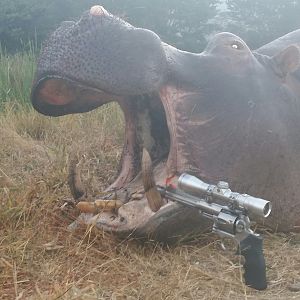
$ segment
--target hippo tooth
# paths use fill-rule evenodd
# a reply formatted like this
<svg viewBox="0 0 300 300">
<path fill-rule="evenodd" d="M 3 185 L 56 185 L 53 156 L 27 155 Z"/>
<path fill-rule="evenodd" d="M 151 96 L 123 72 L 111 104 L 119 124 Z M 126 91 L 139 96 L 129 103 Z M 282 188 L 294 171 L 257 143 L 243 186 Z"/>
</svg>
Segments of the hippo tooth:
<svg viewBox="0 0 300 300">
<path fill-rule="evenodd" d="M 95 16 L 99 16 L 108 14 L 108 13 L 103 7 L 99 5 L 94 5 L 96 6 L 92 6 L 90 9 L 90 14 Z"/>
<path fill-rule="evenodd" d="M 130 200 L 141 200 L 143 197 L 144 196 L 143 193 L 133 193 L 130 198 L 132 199 Z"/>
<path fill-rule="evenodd" d="M 154 212 L 158 211 L 164 203 L 163 199 L 162 199 L 161 195 L 157 189 L 153 174 L 152 161 L 150 155 L 146 149 L 144 147 L 142 157 L 142 176 L 145 193 L 150 209 Z"/>
<path fill-rule="evenodd" d="M 77 207 L 81 212 L 86 213 L 99 213 L 99 211 L 111 211 L 119 209 L 123 204 L 120 200 L 95 200 L 94 202 L 80 201 L 77 205 Z"/>
<path fill-rule="evenodd" d="M 80 198 L 84 197 L 86 194 L 85 189 L 82 183 L 80 173 L 80 169 L 79 167 L 80 163 L 77 156 L 73 155 L 70 159 L 69 167 L 68 184 L 72 195 L 76 203 L 77 202 L 78 202 Z"/>
</svg>

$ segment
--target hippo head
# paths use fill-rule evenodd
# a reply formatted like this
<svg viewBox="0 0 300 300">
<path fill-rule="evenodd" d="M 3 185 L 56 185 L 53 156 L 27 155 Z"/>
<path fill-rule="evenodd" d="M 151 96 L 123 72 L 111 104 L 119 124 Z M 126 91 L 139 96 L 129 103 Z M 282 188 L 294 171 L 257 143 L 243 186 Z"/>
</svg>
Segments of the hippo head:
<svg viewBox="0 0 300 300">
<path fill-rule="evenodd" d="M 36 75 L 32 90 L 32 101 L 34 108 L 45 115 L 56 116 L 89 111 L 111 101 L 117 101 L 125 115 L 125 140 L 119 173 L 115 181 L 107 190 L 106 201 L 117 193 L 117 209 L 101 212 L 94 217 L 90 214 L 84 214 L 81 219 L 94 221 L 101 229 L 122 233 L 151 234 L 160 239 L 205 229 L 208 223 L 199 216 L 198 212 L 164 200 L 155 191 L 155 182 L 163 186 L 183 172 L 189 172 L 208 182 L 214 183 L 219 180 L 227 180 L 234 190 L 260 196 L 272 201 L 274 208 L 268 225 L 285 230 L 296 229 L 300 211 L 297 195 L 300 191 L 298 170 L 300 166 L 300 83 L 296 75 L 300 60 L 299 48 L 295 45 L 289 45 L 270 56 L 251 51 L 242 39 L 230 33 L 217 34 L 202 53 L 196 54 L 179 50 L 162 42 L 156 34 L 146 29 L 137 28 L 110 14 L 102 6 L 94 6 L 76 22 L 64 22 L 46 41 L 41 52 Z M 83 196 L 76 177 L 77 172 L 73 169 L 70 184 L 73 195 L 80 200 Z M 145 170 L 143 179 L 141 175 L 142 166 Z"/>
</svg>

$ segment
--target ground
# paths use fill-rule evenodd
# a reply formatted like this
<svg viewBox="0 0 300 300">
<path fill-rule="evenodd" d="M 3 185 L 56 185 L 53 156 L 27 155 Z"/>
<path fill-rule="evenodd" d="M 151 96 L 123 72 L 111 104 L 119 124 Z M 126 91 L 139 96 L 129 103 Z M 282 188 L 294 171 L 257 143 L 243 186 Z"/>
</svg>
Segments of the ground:
<svg viewBox="0 0 300 300">
<path fill-rule="evenodd" d="M 217 236 L 211 234 L 201 235 L 190 241 L 167 247 L 151 241 L 143 243 L 130 237 L 126 240 L 120 240 L 113 236 L 90 227 L 71 232 L 66 229 L 78 213 L 73 207 L 63 205 L 71 198 L 67 183 L 67 168 L 70 155 L 76 155 L 82 162 L 82 169 L 84 181 L 90 194 L 97 194 L 113 180 L 122 149 L 123 125 L 122 115 L 115 105 L 107 106 L 94 112 L 80 115 L 57 118 L 49 118 L 39 115 L 31 109 L 26 109 L 13 105 L 7 105 L 0 116 L 0 299 L 178 299 L 300 299 L 300 291 L 293 291 L 292 285 L 300 282 L 300 235 L 272 233 L 263 228 L 269 287 L 266 291 L 259 292 L 244 286 L 242 278 L 243 271 L 239 258 L 231 251 L 221 251 Z"/>
</svg>

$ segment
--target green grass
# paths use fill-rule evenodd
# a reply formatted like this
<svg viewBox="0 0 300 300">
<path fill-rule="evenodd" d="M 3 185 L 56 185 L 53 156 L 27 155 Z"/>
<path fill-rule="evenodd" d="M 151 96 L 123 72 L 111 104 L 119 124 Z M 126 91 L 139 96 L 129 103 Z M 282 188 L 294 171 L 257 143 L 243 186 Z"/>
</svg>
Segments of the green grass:
<svg viewBox="0 0 300 300">
<path fill-rule="evenodd" d="M 30 98 L 30 92 L 36 65 L 36 50 L 33 45 L 28 51 L 26 51 L 12 55 L 9 54 L 4 50 L 0 48 L 0 108 L 8 102 L 15 102 L 20 103 L 25 105 L 29 104 Z"/>
</svg>

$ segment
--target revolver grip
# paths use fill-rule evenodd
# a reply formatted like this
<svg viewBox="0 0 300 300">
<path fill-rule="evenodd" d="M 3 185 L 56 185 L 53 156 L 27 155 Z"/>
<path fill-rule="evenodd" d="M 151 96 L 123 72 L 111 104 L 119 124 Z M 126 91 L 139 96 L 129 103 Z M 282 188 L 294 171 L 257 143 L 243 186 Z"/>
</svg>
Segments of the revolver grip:
<svg viewBox="0 0 300 300">
<path fill-rule="evenodd" d="M 246 285 L 258 290 L 263 290 L 267 288 L 266 272 L 266 268 L 265 261 L 263 253 L 263 240 L 261 236 L 257 236 L 250 233 L 245 239 L 240 242 L 238 253 L 244 256 L 245 260 L 244 269 L 244 277 Z"/>
</svg>

